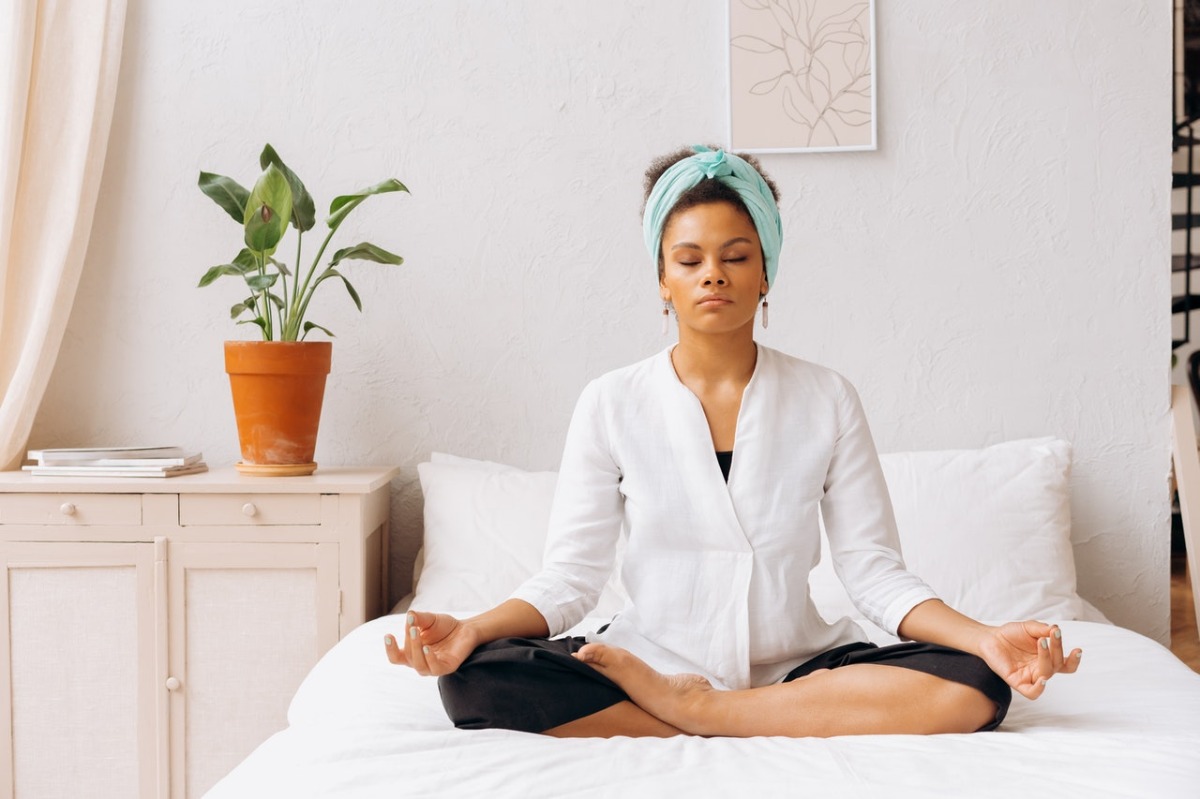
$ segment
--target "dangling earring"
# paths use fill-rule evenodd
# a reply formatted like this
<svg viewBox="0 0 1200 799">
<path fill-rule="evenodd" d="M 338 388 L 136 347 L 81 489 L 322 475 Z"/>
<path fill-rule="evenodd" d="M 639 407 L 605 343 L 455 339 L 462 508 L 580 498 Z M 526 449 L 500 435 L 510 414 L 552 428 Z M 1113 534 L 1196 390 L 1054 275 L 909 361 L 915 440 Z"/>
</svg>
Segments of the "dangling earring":
<svg viewBox="0 0 1200 799">
<path fill-rule="evenodd" d="M 663 305 L 661 321 L 661 335 L 665 336 L 668 335 L 669 329 L 668 323 L 669 319 L 669 312 L 672 304 L 668 301 L 664 301 Z"/>
<path fill-rule="evenodd" d="M 768 301 L 764 298 L 762 301 L 762 326 L 764 329 L 768 328 L 768 307 L 769 309 Z"/>
</svg>

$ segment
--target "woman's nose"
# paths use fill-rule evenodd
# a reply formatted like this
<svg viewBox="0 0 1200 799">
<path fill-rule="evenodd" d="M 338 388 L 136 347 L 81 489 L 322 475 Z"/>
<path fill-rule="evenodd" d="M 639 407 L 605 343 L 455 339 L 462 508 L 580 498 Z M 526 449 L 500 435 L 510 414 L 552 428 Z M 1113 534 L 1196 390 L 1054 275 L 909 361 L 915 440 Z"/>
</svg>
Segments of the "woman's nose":
<svg viewBox="0 0 1200 799">
<path fill-rule="evenodd" d="M 715 285 L 720 286 L 725 286 L 727 281 L 724 275 L 723 263 L 718 259 L 706 259 L 704 269 L 704 273 L 703 286 L 710 286 Z"/>
</svg>

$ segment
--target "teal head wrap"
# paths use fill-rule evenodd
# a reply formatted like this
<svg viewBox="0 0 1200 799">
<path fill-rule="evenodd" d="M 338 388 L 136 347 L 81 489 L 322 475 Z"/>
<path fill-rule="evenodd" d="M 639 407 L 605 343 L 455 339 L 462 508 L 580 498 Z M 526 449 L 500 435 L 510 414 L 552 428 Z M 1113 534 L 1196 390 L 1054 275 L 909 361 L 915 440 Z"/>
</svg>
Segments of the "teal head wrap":
<svg viewBox="0 0 1200 799">
<path fill-rule="evenodd" d="M 660 253 L 663 228 L 668 216 L 682 194 L 707 178 L 715 178 L 736 191 L 749 212 L 759 236 L 764 256 L 768 286 L 774 285 L 782 239 L 782 228 L 780 214 L 772 192 L 759 172 L 741 157 L 720 149 L 714 150 L 698 145 L 693 147 L 696 154 L 675 163 L 659 178 L 648 197 L 643 218 L 643 229 L 645 244 L 656 264 Z"/>
</svg>

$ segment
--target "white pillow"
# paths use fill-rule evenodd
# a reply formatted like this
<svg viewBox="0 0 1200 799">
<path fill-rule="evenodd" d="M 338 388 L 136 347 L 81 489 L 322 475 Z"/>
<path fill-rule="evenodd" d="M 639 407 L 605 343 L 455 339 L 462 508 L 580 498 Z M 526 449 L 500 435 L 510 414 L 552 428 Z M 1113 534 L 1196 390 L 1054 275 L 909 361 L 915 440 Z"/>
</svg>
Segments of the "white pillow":
<svg viewBox="0 0 1200 799">
<path fill-rule="evenodd" d="M 892 453 L 879 456 L 896 516 L 906 568 L 923 578 L 948 605 L 978 620 L 1011 620 L 1030 618 L 1070 620 L 1095 616 L 1076 593 L 1076 576 L 1070 539 L 1069 479 L 1072 450 L 1067 442 L 1051 437 L 1007 442 L 980 449 Z M 819 612 L 829 621 L 844 616 L 861 619 L 831 567 L 828 544 L 822 530 L 822 560 L 810 576 L 810 590 Z"/>
<path fill-rule="evenodd" d="M 1071 445 L 1054 437 L 1006 442 L 981 449 L 892 453 L 879 456 L 896 515 L 906 566 L 927 581 L 949 605 L 983 621 L 1027 618 L 1106 620 L 1078 596 L 1070 537 L 1069 484 Z M 417 583 L 412 608 L 462 613 L 486 609 L 506 599 L 513 589 L 540 567 L 556 472 L 528 472 L 503 464 L 434 453 L 430 462 L 418 466 L 425 503 L 425 566 Z M 822 559 L 809 578 L 812 598 L 821 615 L 831 621 L 844 616 L 861 619 L 833 570 L 822 531 Z M 627 597 L 619 581 L 625 535 L 620 536 L 616 567 L 593 616 L 610 616 L 622 608 Z"/>
<path fill-rule="evenodd" d="M 425 503 L 423 562 L 410 608 L 453 613 L 473 613 L 495 606 L 509 597 L 512 591 L 541 568 L 550 511 L 557 478 L 556 472 L 529 472 L 507 465 L 434 453 L 430 462 L 417 465 Z M 616 568 L 592 615 L 610 617 L 624 606 L 625 595 Z M 623 536 L 617 547 L 618 561 L 624 549 Z"/>
<path fill-rule="evenodd" d="M 433 452 L 430 459 L 432 463 L 454 464 L 462 466 L 469 466 L 486 470 L 501 471 L 513 471 L 517 468 L 497 462 L 472 459 L 447 453 Z M 414 587 L 418 584 L 424 567 L 424 548 L 419 548 L 414 560 L 412 583 Z"/>
</svg>

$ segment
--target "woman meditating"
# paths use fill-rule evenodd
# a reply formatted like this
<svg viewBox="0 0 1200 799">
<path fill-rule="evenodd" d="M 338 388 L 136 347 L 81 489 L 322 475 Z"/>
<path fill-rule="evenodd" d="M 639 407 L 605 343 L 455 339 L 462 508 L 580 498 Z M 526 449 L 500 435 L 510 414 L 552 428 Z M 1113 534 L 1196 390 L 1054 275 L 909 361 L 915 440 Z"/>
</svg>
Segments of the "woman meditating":
<svg viewBox="0 0 1200 799">
<path fill-rule="evenodd" d="M 678 321 L 678 344 L 646 360 L 595 379 L 582 393 L 567 434 L 550 521 L 543 569 L 492 610 L 467 620 L 415 610 L 407 614 L 403 641 L 385 636 L 388 660 L 437 677 L 448 716 L 460 728 L 504 728 L 561 736 L 758 736 L 822 736 L 881 733 L 960 733 L 995 729 L 1005 716 L 1014 689 L 1033 700 L 1053 675 L 1077 670 L 1081 651 L 1065 656 L 1059 628 L 1032 620 L 989 627 L 955 612 L 904 566 L 885 480 L 858 396 L 846 378 L 829 369 L 756 344 L 752 331 L 759 306 L 765 328 L 782 240 L 777 190 L 752 158 L 698 146 L 658 159 L 646 173 L 645 243 L 657 266 L 664 317 L 673 309 Z M 877 648 L 851 619 L 823 620 L 808 596 L 808 576 L 820 557 L 818 510 L 822 513 L 835 569 L 856 606 L 875 624 L 909 642 Z M 621 576 L 631 601 L 611 621 L 586 637 L 559 637 L 591 612 L 610 574 L 622 526 L 629 536 Z"/>
</svg>

